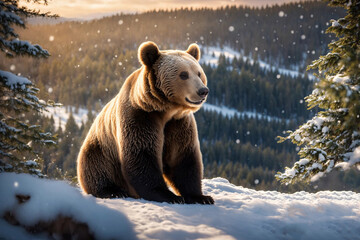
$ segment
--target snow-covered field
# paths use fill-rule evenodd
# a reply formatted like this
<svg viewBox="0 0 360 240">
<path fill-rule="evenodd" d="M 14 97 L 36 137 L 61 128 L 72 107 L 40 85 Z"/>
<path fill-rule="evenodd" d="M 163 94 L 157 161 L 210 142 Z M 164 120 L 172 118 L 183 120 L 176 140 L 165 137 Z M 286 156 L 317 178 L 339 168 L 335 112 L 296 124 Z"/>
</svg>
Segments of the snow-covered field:
<svg viewBox="0 0 360 240">
<path fill-rule="evenodd" d="M 220 55 L 224 55 L 227 58 L 231 60 L 235 58 L 240 58 L 240 57 L 245 61 L 249 61 L 250 64 L 254 64 L 254 60 L 250 57 L 248 56 L 244 56 L 242 53 L 238 52 L 227 46 L 221 47 L 223 48 L 212 46 L 201 46 L 202 52 L 203 50 L 200 62 L 203 63 L 209 64 L 214 67 L 217 66 Z M 273 71 L 278 71 L 280 75 L 279 77 L 281 77 L 281 75 L 286 75 L 290 76 L 294 78 L 300 76 L 304 77 L 305 74 L 301 72 L 293 70 L 282 68 L 276 67 L 264 61 L 260 60 L 258 60 L 258 62 L 261 68 L 268 71 L 272 70 Z M 308 74 L 308 78 L 312 80 L 316 80 L 316 77 L 311 74 Z"/>
<path fill-rule="evenodd" d="M 284 194 L 273 191 L 256 191 L 232 185 L 226 179 L 218 178 L 203 181 L 203 187 L 204 193 L 213 196 L 216 201 L 215 205 L 174 205 L 163 203 L 151 202 L 139 199 L 96 199 L 91 196 L 85 195 L 77 188 L 71 186 L 64 182 L 40 179 L 24 174 L 0 173 L 0 216 L 4 216 L 5 211 L 12 211 L 21 225 L 28 226 L 42 220 L 49 220 L 60 214 L 72 217 L 79 221 L 87 223 L 97 238 L 104 239 L 219 239 L 247 239 L 287 240 L 294 239 L 324 239 L 331 240 L 346 239 L 353 240 L 360 239 L 360 194 L 352 192 L 337 192 L 325 191 L 314 194 L 303 192 L 292 194 Z M 32 235 L 19 226 L 14 226 L 1 219 L 0 224 L 0 239 L 46 239 L 46 235 Z M 30 195 L 31 199 L 21 204 L 15 198 L 16 194 Z"/>
<path fill-rule="evenodd" d="M 70 115 L 70 111 L 72 114 L 76 123 L 79 127 L 83 124 L 81 123 L 86 123 L 88 118 L 88 110 L 84 108 L 79 108 L 77 112 L 75 109 L 77 109 L 73 106 L 69 107 L 61 106 L 59 107 L 50 107 L 46 109 L 49 111 L 45 111 L 44 110 L 43 115 L 49 118 L 50 118 L 52 115 L 55 123 L 55 127 L 57 130 L 60 125 L 64 131 L 66 123 Z M 95 111 L 94 114 L 96 114 Z"/>
<path fill-rule="evenodd" d="M 263 114 L 257 112 L 245 111 L 240 112 L 235 109 L 226 107 L 227 106 L 219 106 L 207 103 L 204 103 L 203 108 L 205 111 L 209 111 L 216 112 L 226 117 L 231 117 L 229 118 L 236 116 L 241 117 L 245 116 L 249 118 L 259 118 L 264 119 L 268 121 L 283 121 L 280 118 Z"/>
</svg>

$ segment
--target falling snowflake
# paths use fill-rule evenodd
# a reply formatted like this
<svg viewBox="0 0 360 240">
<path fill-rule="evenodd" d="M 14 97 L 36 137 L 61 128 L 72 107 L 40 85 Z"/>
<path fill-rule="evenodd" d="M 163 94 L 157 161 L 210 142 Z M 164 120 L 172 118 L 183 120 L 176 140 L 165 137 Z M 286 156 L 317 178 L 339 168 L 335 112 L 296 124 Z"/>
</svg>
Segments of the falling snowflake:
<svg viewBox="0 0 360 240">
<path fill-rule="evenodd" d="M 49 36 L 49 41 L 54 41 L 54 36 L 52 35 Z"/>
<path fill-rule="evenodd" d="M 235 26 L 229 26 L 229 31 L 232 32 L 233 32 L 235 28 L 233 27 Z"/>
<path fill-rule="evenodd" d="M 235 143 L 236 141 L 236 144 L 240 144 L 240 139 L 236 139 Z"/>
<path fill-rule="evenodd" d="M 53 88 L 51 87 L 48 88 L 48 93 L 52 93 L 53 92 Z"/>
<path fill-rule="evenodd" d="M 122 25 L 124 23 L 123 20 L 119 20 L 118 23 L 120 25 Z"/>
<path fill-rule="evenodd" d="M 255 185 L 259 184 L 260 180 L 259 182 L 259 179 L 255 179 L 254 181 Z"/>
<path fill-rule="evenodd" d="M 13 63 L 10 67 L 11 72 L 12 71 L 15 71 L 16 67 Z"/>
<path fill-rule="evenodd" d="M 279 17 L 284 17 L 285 13 L 282 11 L 281 11 L 278 13 Z"/>
<path fill-rule="evenodd" d="M 303 35 L 301 35 L 301 39 L 304 40 L 306 39 L 306 37 L 303 33 Z"/>
<path fill-rule="evenodd" d="M 280 73 L 279 75 L 278 73 L 276 76 L 277 79 L 280 79 L 281 77 Z"/>
</svg>

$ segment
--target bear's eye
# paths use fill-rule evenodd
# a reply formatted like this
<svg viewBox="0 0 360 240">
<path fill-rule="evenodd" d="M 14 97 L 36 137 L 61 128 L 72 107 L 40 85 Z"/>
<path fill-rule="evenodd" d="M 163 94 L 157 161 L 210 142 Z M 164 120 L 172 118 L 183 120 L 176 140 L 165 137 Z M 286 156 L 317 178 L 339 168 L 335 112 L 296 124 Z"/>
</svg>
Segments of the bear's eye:
<svg viewBox="0 0 360 240">
<path fill-rule="evenodd" d="M 198 77 L 201 77 L 201 73 L 199 71 L 198 73 Z"/>
<path fill-rule="evenodd" d="M 181 75 L 179 75 L 182 80 L 185 80 L 189 78 L 189 76 L 188 72 L 184 71 L 179 74 Z"/>
</svg>

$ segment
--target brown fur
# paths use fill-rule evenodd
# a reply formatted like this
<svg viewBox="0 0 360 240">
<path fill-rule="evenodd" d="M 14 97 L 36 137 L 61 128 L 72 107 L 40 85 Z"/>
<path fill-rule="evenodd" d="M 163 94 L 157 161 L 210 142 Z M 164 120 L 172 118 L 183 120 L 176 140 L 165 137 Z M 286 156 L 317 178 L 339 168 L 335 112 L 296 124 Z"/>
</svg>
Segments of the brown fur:
<svg viewBox="0 0 360 240">
<path fill-rule="evenodd" d="M 203 167 L 195 119 L 192 112 L 197 111 L 207 96 L 199 93 L 199 89 L 206 89 L 206 77 L 198 62 L 200 55 L 200 50 L 196 44 L 190 45 L 187 51 L 160 51 L 154 42 L 145 42 L 139 48 L 139 59 L 143 66 L 128 77 L 117 96 L 106 105 L 95 120 L 81 148 L 78 158 L 78 180 L 85 192 L 101 198 L 122 197 L 131 197 L 170 203 L 191 203 L 214 204 L 213 198 L 202 195 L 201 184 Z M 180 79 L 179 74 L 185 71 L 189 74 L 187 80 Z M 165 180 L 176 191 L 176 195 L 168 189 Z"/>
</svg>

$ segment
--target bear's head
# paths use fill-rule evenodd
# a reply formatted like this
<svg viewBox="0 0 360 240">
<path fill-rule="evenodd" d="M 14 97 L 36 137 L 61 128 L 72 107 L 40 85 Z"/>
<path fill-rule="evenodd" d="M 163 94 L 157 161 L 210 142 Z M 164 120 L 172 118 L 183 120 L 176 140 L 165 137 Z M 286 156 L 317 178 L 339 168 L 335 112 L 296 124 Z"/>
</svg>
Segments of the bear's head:
<svg viewBox="0 0 360 240">
<path fill-rule="evenodd" d="M 207 79 L 202 68 L 199 63 L 200 55 L 200 50 L 197 44 L 191 44 L 186 51 L 174 50 L 170 50 L 160 51 L 157 45 L 153 42 L 145 42 L 139 47 L 138 56 L 141 63 L 147 73 L 149 84 L 151 94 L 155 94 L 157 99 L 164 97 L 169 102 L 175 105 L 194 111 L 198 110 L 207 97 L 209 90 L 207 87 Z"/>
</svg>

